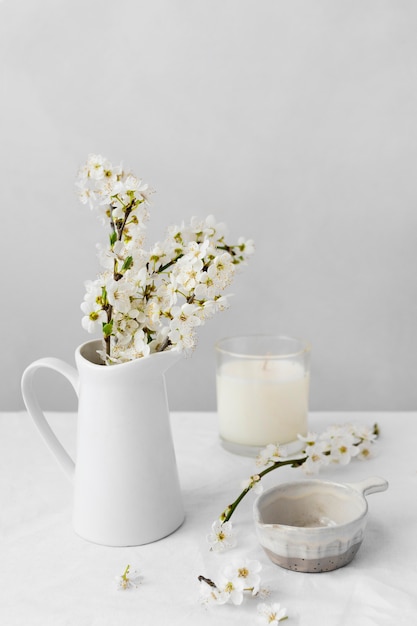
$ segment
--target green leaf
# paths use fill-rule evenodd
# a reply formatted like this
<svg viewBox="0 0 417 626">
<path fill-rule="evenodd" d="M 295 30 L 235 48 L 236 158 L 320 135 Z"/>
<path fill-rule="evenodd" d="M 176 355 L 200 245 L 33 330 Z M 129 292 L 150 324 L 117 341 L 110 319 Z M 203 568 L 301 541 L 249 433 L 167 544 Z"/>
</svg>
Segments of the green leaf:
<svg viewBox="0 0 417 626">
<path fill-rule="evenodd" d="M 105 338 L 109 337 L 112 333 L 113 325 L 113 320 L 109 320 L 111 321 L 107 323 L 103 323 L 103 328 L 102 326 L 103 333 Z"/>
<path fill-rule="evenodd" d="M 132 256 L 128 256 L 125 260 L 122 267 L 122 271 L 125 271 L 129 269 L 133 264 L 133 258 Z"/>
<path fill-rule="evenodd" d="M 109 236 L 111 248 L 116 243 L 117 239 L 117 235 L 115 231 L 113 231 Z"/>
</svg>

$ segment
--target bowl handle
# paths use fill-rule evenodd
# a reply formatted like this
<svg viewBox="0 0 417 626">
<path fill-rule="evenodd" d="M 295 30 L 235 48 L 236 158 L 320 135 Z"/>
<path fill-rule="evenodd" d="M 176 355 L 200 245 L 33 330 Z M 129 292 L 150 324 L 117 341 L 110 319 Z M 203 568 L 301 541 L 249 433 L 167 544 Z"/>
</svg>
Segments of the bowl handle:
<svg viewBox="0 0 417 626">
<path fill-rule="evenodd" d="M 376 492 L 385 491 L 389 485 L 388 481 L 383 478 L 374 476 L 356 483 L 346 483 L 346 485 L 364 495 L 368 495 Z"/>
</svg>

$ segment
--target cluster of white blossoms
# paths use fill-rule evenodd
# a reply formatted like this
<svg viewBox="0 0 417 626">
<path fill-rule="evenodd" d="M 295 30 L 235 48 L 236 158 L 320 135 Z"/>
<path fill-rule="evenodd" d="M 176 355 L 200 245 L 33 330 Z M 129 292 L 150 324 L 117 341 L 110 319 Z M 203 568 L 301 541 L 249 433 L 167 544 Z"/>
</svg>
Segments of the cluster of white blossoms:
<svg viewBox="0 0 417 626">
<path fill-rule="evenodd" d="M 270 593 L 269 589 L 261 587 L 261 580 L 260 573 L 262 566 L 259 561 L 240 558 L 233 561 L 220 569 L 217 576 L 214 580 L 202 576 L 198 577 L 200 584 L 200 596 L 203 604 L 208 605 L 214 604 L 221 605 L 228 603 L 238 606 L 242 604 L 245 597 L 265 599 Z M 257 623 L 272 626 L 277 626 L 279 622 L 287 619 L 287 610 L 278 603 L 267 604 L 263 602 L 257 605 Z"/>
<path fill-rule="evenodd" d="M 206 537 L 211 550 L 217 552 L 225 551 L 235 546 L 237 542 L 236 531 L 230 520 L 237 507 L 249 491 L 259 494 L 263 488 L 260 480 L 268 473 L 280 467 L 287 465 L 295 468 L 301 467 L 306 474 L 315 474 L 323 467 L 332 464 L 339 464 L 346 465 L 354 458 L 362 460 L 370 459 L 373 453 L 372 447 L 378 436 L 379 430 L 376 424 L 372 427 L 347 424 L 332 426 L 320 434 L 312 432 L 304 436 L 299 435 L 300 448 L 296 455 L 289 455 L 286 445 L 270 444 L 262 449 L 256 459 L 257 472 L 241 483 L 241 491 L 238 497 L 224 509 L 219 518 L 213 522 L 210 534 Z"/>
<path fill-rule="evenodd" d="M 371 447 L 377 437 L 374 427 L 356 426 L 352 424 L 332 426 L 322 433 L 310 432 L 305 436 L 297 435 L 302 447 L 299 453 L 304 458 L 301 467 L 306 474 L 316 474 L 324 466 L 331 464 L 339 464 L 346 465 L 355 457 L 362 460 L 366 460 L 372 456 Z M 286 446 L 282 445 L 269 444 L 259 454 L 256 460 L 257 467 L 264 467 L 281 461 L 288 458 L 288 450 Z"/>
<path fill-rule="evenodd" d="M 164 241 L 156 243 L 148 252 L 144 248 L 145 235 L 150 193 L 150 187 L 120 165 L 114 166 L 100 155 L 90 155 L 77 180 L 81 202 L 89 205 L 110 228 L 108 246 L 98 246 L 98 256 L 103 270 L 96 280 L 87 282 L 85 297 L 81 307 L 84 314 L 82 325 L 89 332 L 102 332 L 106 347 L 101 357 L 108 363 L 125 362 L 167 349 L 188 352 L 194 348 L 196 341 L 196 329 L 217 312 L 226 308 L 228 304 L 224 291 L 231 283 L 238 265 L 246 261 L 254 250 L 253 241 L 240 238 L 232 246 L 226 242 L 226 227 L 210 216 L 203 220 L 192 218 L 189 224 L 170 227 Z"/>
<path fill-rule="evenodd" d="M 310 433 L 304 437 L 300 435 L 298 437 L 303 444 L 302 455 L 306 455 L 306 460 L 302 467 L 306 474 L 314 474 L 318 472 L 321 467 L 331 464 L 339 464 L 346 465 L 355 457 L 361 460 L 369 459 L 372 455 L 371 448 L 377 437 L 376 427 L 372 428 L 348 424 L 346 425 L 336 425 L 331 427 L 319 435 L 316 433 Z"/>
<path fill-rule="evenodd" d="M 256 596 L 260 591 L 260 572 L 262 565 L 256 560 L 238 559 L 220 569 L 217 576 L 214 580 L 199 576 L 201 596 L 203 603 L 211 603 L 222 604 L 231 603 L 235 605 L 240 605 L 243 601 L 245 591 L 252 596 Z"/>
</svg>

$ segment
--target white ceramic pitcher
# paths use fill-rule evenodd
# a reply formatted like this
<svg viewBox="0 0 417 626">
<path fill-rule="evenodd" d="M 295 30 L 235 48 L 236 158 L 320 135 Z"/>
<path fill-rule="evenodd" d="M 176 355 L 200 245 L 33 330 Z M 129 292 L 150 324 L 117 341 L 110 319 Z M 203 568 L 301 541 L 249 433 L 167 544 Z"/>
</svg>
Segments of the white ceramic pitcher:
<svg viewBox="0 0 417 626">
<path fill-rule="evenodd" d="M 74 481 L 73 527 L 76 533 L 88 541 L 109 546 L 134 546 L 156 541 L 175 531 L 183 522 L 184 514 L 170 426 L 164 372 L 180 358 L 179 353 L 167 351 L 125 363 L 112 366 L 100 365 L 96 350 L 101 346 L 101 341 L 90 341 L 77 348 L 75 355 L 77 369 L 56 358 L 40 359 L 28 366 L 22 377 L 22 393 L 27 409 L 47 444 L 70 479 Z M 39 368 L 49 368 L 60 373 L 69 380 L 79 397 L 76 464 L 70 457 L 52 431 L 40 407 L 33 389 L 34 375 Z"/>
</svg>

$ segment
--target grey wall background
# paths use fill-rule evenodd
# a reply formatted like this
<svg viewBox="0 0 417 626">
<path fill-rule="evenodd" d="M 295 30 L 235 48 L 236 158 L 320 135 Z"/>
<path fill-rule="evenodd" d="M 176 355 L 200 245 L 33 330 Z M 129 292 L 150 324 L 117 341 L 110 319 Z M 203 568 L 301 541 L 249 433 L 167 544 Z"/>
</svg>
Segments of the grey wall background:
<svg viewBox="0 0 417 626">
<path fill-rule="evenodd" d="M 166 0 L 105 2 L 101 0 L 4 0 L 0 5 L 1 84 L 1 263 L 1 409 L 21 409 L 20 376 L 26 364 L 42 356 L 56 356 L 72 362 L 75 346 L 90 338 L 80 325 L 84 281 L 96 275 L 95 243 L 107 236 L 88 209 L 79 205 L 73 189 L 76 172 L 89 153 L 102 153 L 114 162 L 122 161 L 155 188 L 148 242 L 161 239 L 168 224 L 211 213 L 228 224 L 231 235 L 253 237 L 258 245 L 256 255 L 234 283 L 232 306 L 200 330 L 198 350 L 168 374 L 171 409 L 215 409 L 214 341 L 223 335 L 259 332 L 292 334 L 310 339 L 313 345 L 311 408 L 319 410 L 362 409 L 366 410 L 415 409 L 417 397 L 416 190 L 417 123 L 417 4 L 412 0 Z M 45 409 L 74 408 L 76 404 L 69 386 L 52 374 L 39 375 L 40 396 Z"/>
</svg>

